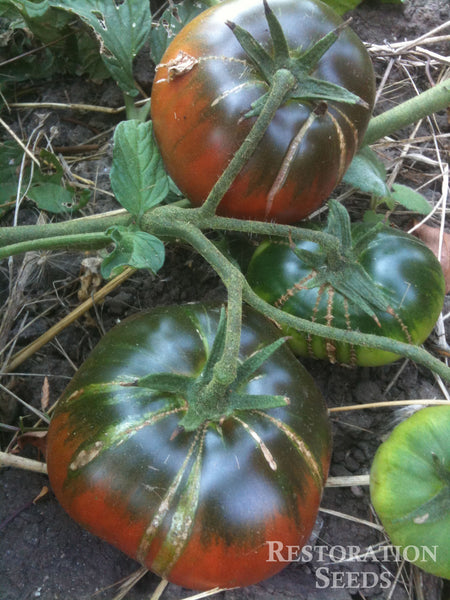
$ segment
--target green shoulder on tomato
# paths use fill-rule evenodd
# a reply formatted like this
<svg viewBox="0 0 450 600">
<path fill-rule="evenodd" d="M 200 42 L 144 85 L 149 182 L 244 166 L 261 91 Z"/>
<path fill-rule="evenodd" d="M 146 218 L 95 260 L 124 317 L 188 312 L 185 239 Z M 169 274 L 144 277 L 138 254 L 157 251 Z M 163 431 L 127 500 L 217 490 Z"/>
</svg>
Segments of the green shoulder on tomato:
<svg viewBox="0 0 450 600">
<path fill-rule="evenodd" d="M 450 406 L 440 405 L 419 410 L 395 428 L 387 440 L 381 444 L 375 456 L 370 475 L 370 492 L 373 505 L 393 544 L 400 547 L 403 557 L 429 573 L 450 579 Z"/>
</svg>

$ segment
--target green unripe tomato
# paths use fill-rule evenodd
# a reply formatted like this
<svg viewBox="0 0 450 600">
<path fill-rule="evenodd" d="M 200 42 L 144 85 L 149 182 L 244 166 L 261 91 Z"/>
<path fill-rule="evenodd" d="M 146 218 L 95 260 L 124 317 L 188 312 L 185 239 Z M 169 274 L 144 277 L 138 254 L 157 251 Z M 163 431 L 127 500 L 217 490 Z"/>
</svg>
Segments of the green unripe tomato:
<svg viewBox="0 0 450 600">
<path fill-rule="evenodd" d="M 388 439 L 378 449 L 372 467 L 370 477 L 370 492 L 373 505 L 393 544 L 401 547 L 403 556 L 424 570 L 435 575 L 450 579 L 450 403 L 449 406 L 441 405 L 422 409 L 396 427 Z"/>
</svg>

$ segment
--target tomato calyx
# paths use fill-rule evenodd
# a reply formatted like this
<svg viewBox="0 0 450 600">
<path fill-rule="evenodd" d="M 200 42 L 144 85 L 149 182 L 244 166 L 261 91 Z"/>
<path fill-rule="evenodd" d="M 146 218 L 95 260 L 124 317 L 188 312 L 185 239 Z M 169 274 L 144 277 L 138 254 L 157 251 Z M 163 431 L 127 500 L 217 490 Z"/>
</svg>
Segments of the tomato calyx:
<svg viewBox="0 0 450 600">
<path fill-rule="evenodd" d="M 133 385 L 150 389 L 154 391 L 169 393 L 183 398 L 186 408 L 184 415 L 180 421 L 176 433 L 182 430 L 189 431 L 194 431 L 206 422 L 219 423 L 237 411 L 260 409 L 264 410 L 289 405 L 289 398 L 278 395 L 250 394 L 246 393 L 245 387 L 252 378 L 256 376 L 258 370 L 267 359 L 285 342 L 287 338 L 281 338 L 255 352 L 238 365 L 236 377 L 232 385 L 224 385 L 218 380 L 215 368 L 224 351 L 226 324 L 225 312 L 222 310 L 215 339 L 201 373 L 196 377 L 167 373 L 156 373 L 145 376 L 135 381 Z"/>
<path fill-rule="evenodd" d="M 303 283 L 306 288 L 330 286 L 373 318 L 379 327 L 381 326 L 378 318 L 374 311 L 379 310 L 394 314 L 385 290 L 379 288 L 358 260 L 358 248 L 363 247 L 368 236 L 373 235 L 373 227 L 355 243 L 348 213 L 344 206 L 334 200 L 329 200 L 329 218 L 324 231 L 336 238 L 340 249 L 338 253 L 321 250 L 313 252 L 292 246 L 292 250 L 297 257 L 314 270 L 314 275 L 308 281 Z M 382 227 L 382 225 L 375 225 L 375 227 Z"/>
<path fill-rule="evenodd" d="M 295 78 L 298 84 L 285 95 L 284 103 L 290 100 L 301 101 L 315 101 L 320 103 L 321 109 L 313 114 L 322 114 L 327 101 L 340 102 L 351 104 L 357 104 L 369 108 L 368 104 L 357 95 L 339 85 L 311 76 L 321 58 L 337 40 L 341 32 L 347 27 L 349 20 L 344 22 L 318 40 L 309 48 L 305 50 L 301 48 L 290 49 L 280 23 L 269 6 L 267 0 L 263 0 L 265 15 L 269 28 L 273 46 L 273 55 L 269 54 L 265 49 L 249 32 L 233 22 L 226 22 L 242 47 L 251 63 L 262 80 L 270 86 L 274 85 L 275 74 L 280 70 L 288 70 Z M 246 118 L 259 116 L 267 100 L 269 93 L 268 91 L 251 104 L 251 109 L 243 116 Z"/>
</svg>

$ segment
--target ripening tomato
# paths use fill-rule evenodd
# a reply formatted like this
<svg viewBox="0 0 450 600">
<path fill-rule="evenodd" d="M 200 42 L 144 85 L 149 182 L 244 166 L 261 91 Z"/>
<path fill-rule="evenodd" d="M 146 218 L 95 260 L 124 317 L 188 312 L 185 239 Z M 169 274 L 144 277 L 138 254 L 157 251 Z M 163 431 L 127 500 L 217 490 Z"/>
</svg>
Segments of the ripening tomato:
<svg viewBox="0 0 450 600">
<path fill-rule="evenodd" d="M 249 59 L 226 22 L 231 21 L 250 32 L 272 58 L 273 45 L 261 0 L 226 0 L 202 13 L 183 28 L 170 45 L 157 68 L 152 93 L 151 110 L 155 135 L 168 172 L 180 189 L 196 207 L 202 204 L 255 123 L 256 116 L 247 116 L 254 102 L 268 91 L 269 85 L 253 61 Z M 226 216 L 292 223 L 300 220 L 315 210 L 338 184 L 357 150 L 370 118 L 375 92 L 373 67 L 367 52 L 358 37 L 347 27 L 313 67 L 308 66 L 299 78 L 297 97 L 289 97 L 278 110 L 258 147 L 220 203 L 218 213 Z M 290 50 L 290 58 L 304 54 L 321 38 L 341 24 L 342 20 L 325 4 L 317 0 L 272 0 L 268 3 L 283 28 Z M 325 90 L 308 93 L 311 77 L 316 81 L 331 83 L 355 94 L 361 101 L 355 104 L 327 99 Z"/>
<path fill-rule="evenodd" d="M 442 405 L 424 408 L 418 411 L 395 428 L 387 440 L 381 444 L 375 456 L 370 475 L 370 494 L 375 509 L 393 544 L 400 547 L 402 556 L 426 571 L 450 580 L 450 407 Z"/>
<path fill-rule="evenodd" d="M 378 290 L 384 294 L 389 305 L 389 310 L 374 309 L 374 317 L 367 313 L 331 284 L 311 284 L 318 271 L 296 254 L 287 241 L 265 241 L 259 246 L 249 264 L 247 278 L 250 285 L 260 297 L 288 313 L 318 323 L 346 330 L 378 335 L 413 344 L 420 344 L 429 336 L 442 310 L 445 294 L 445 284 L 441 266 L 431 250 L 415 237 L 387 226 L 369 227 L 363 224 L 356 223 L 351 226 L 353 260 L 365 270 L 373 287 L 373 295 Z M 397 355 L 383 350 L 360 346 L 308 334 L 285 327 L 284 332 L 290 336 L 289 343 L 296 354 L 344 364 L 364 366 L 379 366 L 399 359 Z M 305 250 L 317 255 L 320 249 L 316 243 L 304 241 L 296 244 L 296 249 Z"/>
<path fill-rule="evenodd" d="M 171 582 L 194 589 L 251 585 L 281 570 L 286 563 L 270 559 L 269 540 L 286 545 L 304 545 L 314 525 L 329 464 L 331 449 L 330 426 L 324 401 L 310 377 L 285 345 L 278 348 L 243 387 L 242 393 L 257 395 L 281 395 L 290 401 L 279 408 L 237 410 L 222 419 L 204 421 L 194 430 L 183 430 L 179 425 L 188 407 L 184 394 L 155 391 L 148 383 L 148 374 L 175 375 L 196 379 L 203 372 L 218 326 L 220 308 L 192 304 L 183 306 L 159 308 L 129 318 L 106 334 L 73 378 L 58 405 L 48 433 L 48 470 L 52 488 L 63 507 L 77 522 Z M 279 338 L 278 330 L 259 314 L 248 310 L 244 314 L 240 361 Z"/>
</svg>

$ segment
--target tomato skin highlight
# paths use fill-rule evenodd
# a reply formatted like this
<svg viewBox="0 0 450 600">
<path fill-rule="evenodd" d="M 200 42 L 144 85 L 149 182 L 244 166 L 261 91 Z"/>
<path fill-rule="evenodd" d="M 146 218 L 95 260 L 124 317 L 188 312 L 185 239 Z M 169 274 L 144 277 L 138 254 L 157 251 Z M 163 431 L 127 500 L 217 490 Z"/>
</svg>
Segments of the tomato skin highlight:
<svg viewBox="0 0 450 600">
<path fill-rule="evenodd" d="M 374 309 L 381 326 L 368 314 L 347 299 L 332 287 L 306 289 L 307 282 L 314 274 L 314 270 L 295 255 L 286 242 L 266 241 L 261 244 L 250 261 L 247 274 L 248 282 L 257 294 L 268 302 L 295 316 L 343 329 L 384 336 L 408 343 L 421 344 L 430 334 L 442 309 L 445 295 L 445 284 L 441 266 L 432 252 L 416 238 L 393 228 L 387 227 L 375 230 L 358 253 L 358 261 L 371 277 L 375 285 L 385 291 L 389 299 L 393 313 Z M 380 366 L 400 358 L 391 352 L 360 346 L 356 346 L 283 327 L 284 333 L 290 336 L 289 343 L 295 354 L 345 364 L 364 366 Z M 313 242 L 299 242 L 297 248 L 317 252 L 319 247 Z M 366 230 L 359 223 L 352 226 L 353 232 Z"/>
<path fill-rule="evenodd" d="M 161 372 L 199 375 L 212 345 L 219 318 L 219 308 L 195 305 L 161 308 L 125 320 L 105 336 L 78 371 L 61 398 L 49 429 L 47 458 L 50 483 L 63 508 L 86 529 L 108 541 L 170 582 L 197 590 L 250 585 L 273 575 L 287 565 L 281 562 L 269 562 L 268 541 L 277 540 L 286 545 L 305 545 L 315 522 L 331 454 L 330 426 L 324 401 L 308 374 L 284 345 L 267 360 L 246 386 L 247 393 L 284 395 L 290 399 L 290 405 L 268 410 L 239 410 L 220 424 L 204 423 L 195 431 L 178 431 L 178 424 L 186 409 L 184 399 L 138 386 L 136 380 L 150 373 Z M 242 333 L 241 360 L 279 337 L 279 332 L 268 320 L 246 309 Z"/>
<path fill-rule="evenodd" d="M 255 100 L 267 91 L 267 84 L 257 80 L 255 71 L 246 60 L 245 53 L 225 23 L 230 20 L 248 30 L 270 53 L 271 43 L 261 0 L 227 0 L 221 4 L 206 10 L 183 28 L 170 45 L 158 66 L 152 91 L 152 117 L 155 136 L 168 172 L 194 206 L 201 205 L 253 126 L 256 117 L 243 118 Z M 286 223 L 297 222 L 318 208 L 340 181 L 359 145 L 369 121 L 375 93 L 374 74 L 370 59 L 363 45 L 352 31 L 346 28 L 320 60 L 312 75 L 342 86 L 361 97 L 369 106 L 329 102 L 326 114 L 316 119 L 302 138 L 289 169 L 285 183 L 272 199 L 269 195 L 289 149 L 317 102 L 291 100 L 280 107 L 254 154 L 242 170 L 218 207 L 218 214 L 233 217 L 276 221 Z M 327 5 L 315 0 L 272 0 L 270 6 L 281 23 L 291 48 L 308 47 L 343 22 Z M 199 62 L 181 75 L 169 76 L 169 69 L 181 51 Z"/>
<path fill-rule="evenodd" d="M 393 544 L 400 547 L 402 556 L 424 570 L 437 576 L 450 579 L 450 513 L 448 509 L 448 500 L 450 492 L 450 406 L 441 405 L 420 409 L 394 429 L 387 440 L 378 449 L 371 468 L 370 479 L 370 492 L 373 505 Z"/>
</svg>

